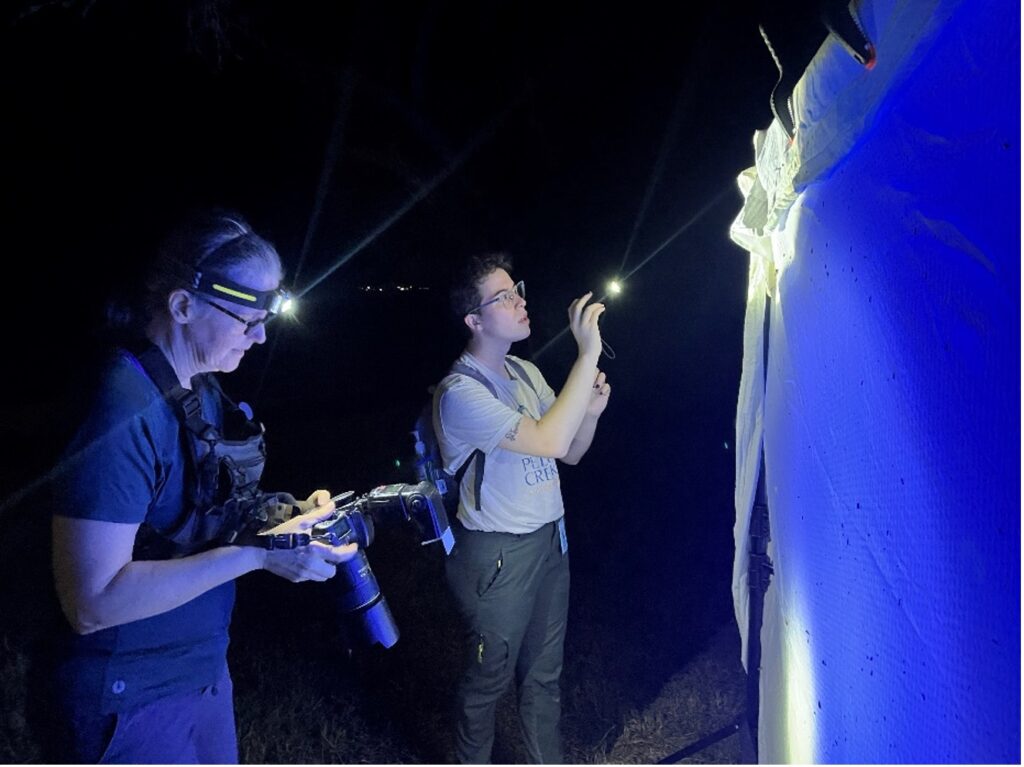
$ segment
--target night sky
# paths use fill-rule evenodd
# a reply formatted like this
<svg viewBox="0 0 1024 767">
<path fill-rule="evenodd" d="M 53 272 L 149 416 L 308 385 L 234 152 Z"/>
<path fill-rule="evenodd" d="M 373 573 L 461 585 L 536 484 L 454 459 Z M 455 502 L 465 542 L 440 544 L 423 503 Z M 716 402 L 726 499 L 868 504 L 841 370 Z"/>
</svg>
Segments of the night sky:
<svg viewBox="0 0 1024 767">
<path fill-rule="evenodd" d="M 725 617 L 731 557 L 734 413 L 740 373 L 747 259 L 726 233 L 741 204 L 735 176 L 753 162 L 752 133 L 770 123 L 769 95 L 778 75 L 748 3 L 406 3 L 70 2 L 15 3 L 3 20 L 2 65 L 6 262 L 14 304 L 8 316 L 9 387 L 2 418 L 5 443 L 20 445 L 3 473 L 4 497 L 46 472 L 70 432 L 106 294 L 124 285 L 165 227 L 193 205 L 220 204 L 238 208 L 283 253 L 289 283 L 299 291 L 354 253 L 304 297 L 298 323 L 281 323 L 225 382 L 228 392 L 252 402 L 269 433 L 268 485 L 304 494 L 315 487 L 364 491 L 384 481 L 413 481 L 404 463 L 412 448 L 408 431 L 429 384 L 439 379 L 461 347 L 460 330 L 447 319 L 444 288 L 452 259 L 487 250 L 507 250 L 525 282 L 534 335 L 512 351 L 536 361 L 557 390 L 574 356 L 570 335 L 546 346 L 565 326 L 565 309 L 575 296 L 633 270 L 703 208 L 707 212 L 636 271 L 601 322 L 616 359 L 601 359 L 614 391 L 588 459 L 561 476 L 583 574 L 613 546 L 627 567 L 662 568 L 682 580 L 711 571 Z M 410 284 L 424 290 L 369 294 L 359 287 Z"/>
</svg>

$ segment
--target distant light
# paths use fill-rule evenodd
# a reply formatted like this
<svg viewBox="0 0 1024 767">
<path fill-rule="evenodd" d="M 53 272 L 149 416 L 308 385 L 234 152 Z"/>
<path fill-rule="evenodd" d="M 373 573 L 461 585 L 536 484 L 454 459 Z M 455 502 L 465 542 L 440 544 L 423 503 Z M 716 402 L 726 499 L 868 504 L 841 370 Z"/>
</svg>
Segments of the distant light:
<svg viewBox="0 0 1024 767">
<path fill-rule="evenodd" d="M 382 285 L 367 285 L 359 286 L 359 290 L 367 292 L 386 293 L 390 294 L 396 292 L 407 292 L 421 290 L 429 290 L 429 287 L 419 286 L 408 284 L 394 284 L 390 283 Z"/>
<path fill-rule="evenodd" d="M 722 443 L 725 450 L 729 450 L 729 443 L 726 441 Z"/>
<path fill-rule="evenodd" d="M 399 459 L 395 459 L 394 464 L 396 468 L 400 468 L 401 466 L 401 462 Z"/>
<path fill-rule="evenodd" d="M 606 290 L 607 293 L 612 296 L 617 296 L 622 292 L 623 288 L 621 283 L 617 280 L 612 280 L 607 283 Z"/>
</svg>

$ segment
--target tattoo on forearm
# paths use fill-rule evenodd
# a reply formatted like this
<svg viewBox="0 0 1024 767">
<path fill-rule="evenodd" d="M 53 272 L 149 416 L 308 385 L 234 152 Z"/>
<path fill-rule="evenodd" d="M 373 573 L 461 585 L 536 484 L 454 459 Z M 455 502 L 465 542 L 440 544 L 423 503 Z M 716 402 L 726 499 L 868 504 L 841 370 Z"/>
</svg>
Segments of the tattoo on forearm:
<svg viewBox="0 0 1024 767">
<path fill-rule="evenodd" d="M 515 424 L 506 434 L 505 437 L 508 441 L 515 441 L 517 437 L 519 428 L 521 422 L 520 418 Z"/>
</svg>

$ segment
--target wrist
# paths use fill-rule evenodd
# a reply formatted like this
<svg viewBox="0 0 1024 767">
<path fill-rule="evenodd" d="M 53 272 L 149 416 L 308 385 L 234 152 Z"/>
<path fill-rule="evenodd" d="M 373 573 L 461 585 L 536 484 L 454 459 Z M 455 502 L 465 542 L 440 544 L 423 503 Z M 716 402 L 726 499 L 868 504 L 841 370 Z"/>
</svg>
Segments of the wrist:
<svg viewBox="0 0 1024 767">
<path fill-rule="evenodd" d="M 266 569 L 268 551 L 259 547 L 244 545 L 230 544 L 214 551 L 219 552 L 224 556 L 229 557 L 237 571 L 237 577 L 256 570 Z"/>
</svg>

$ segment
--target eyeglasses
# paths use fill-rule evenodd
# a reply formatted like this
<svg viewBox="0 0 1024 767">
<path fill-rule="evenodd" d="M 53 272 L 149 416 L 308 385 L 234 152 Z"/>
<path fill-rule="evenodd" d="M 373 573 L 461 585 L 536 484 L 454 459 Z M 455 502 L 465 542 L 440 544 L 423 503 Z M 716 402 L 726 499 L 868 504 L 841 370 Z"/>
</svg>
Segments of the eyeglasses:
<svg viewBox="0 0 1024 767">
<path fill-rule="evenodd" d="M 226 315 L 244 325 L 246 334 L 253 330 L 257 326 L 265 323 L 275 316 L 273 313 L 267 313 L 264 317 L 256 319 L 248 320 L 199 294 L 193 293 L 199 298 L 209 305 Z"/>
<path fill-rule="evenodd" d="M 492 304 L 500 302 L 506 308 L 514 308 L 520 298 L 525 299 L 525 282 L 521 280 L 515 284 L 512 288 L 503 291 L 493 298 L 483 303 L 468 311 L 467 314 L 472 313 L 477 313 L 482 309 Z"/>
</svg>

